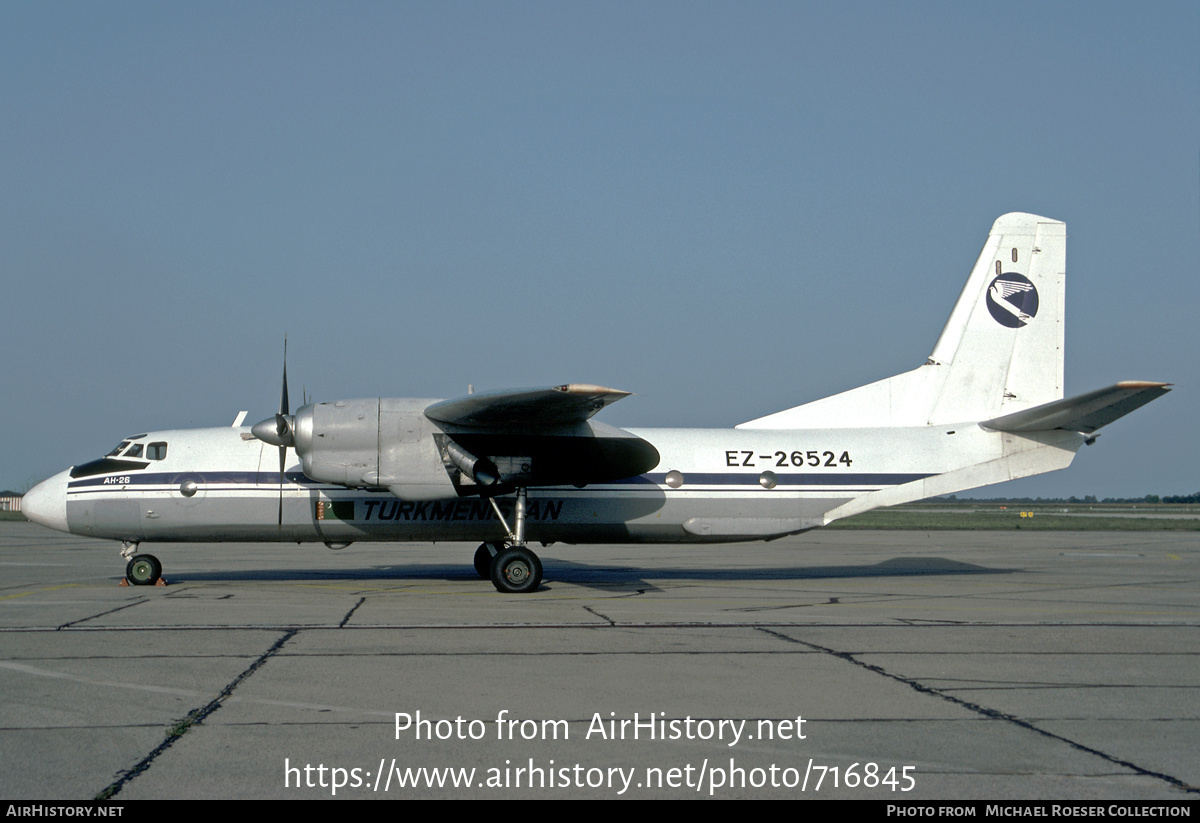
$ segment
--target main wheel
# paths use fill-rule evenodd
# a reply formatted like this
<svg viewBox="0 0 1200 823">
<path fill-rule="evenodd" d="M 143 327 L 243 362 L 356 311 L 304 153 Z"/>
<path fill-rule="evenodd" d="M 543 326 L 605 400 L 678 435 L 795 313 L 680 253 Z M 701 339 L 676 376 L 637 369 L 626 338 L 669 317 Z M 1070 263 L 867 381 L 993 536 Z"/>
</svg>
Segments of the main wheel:
<svg viewBox="0 0 1200 823">
<path fill-rule="evenodd" d="M 514 546 L 500 552 L 494 559 L 491 566 L 491 578 L 496 589 L 502 593 L 526 593 L 534 591 L 540 586 L 542 579 L 542 567 L 539 559 L 532 551 L 520 546 Z"/>
<path fill-rule="evenodd" d="M 501 547 L 496 544 L 482 543 L 477 549 L 474 558 L 474 568 L 482 579 L 491 580 L 491 568 L 493 559 L 499 552 Z"/>
<path fill-rule="evenodd" d="M 161 564 L 155 556 L 148 554 L 139 554 L 132 557 L 127 564 L 126 577 L 132 585 L 154 585 L 159 580 L 162 570 Z"/>
</svg>

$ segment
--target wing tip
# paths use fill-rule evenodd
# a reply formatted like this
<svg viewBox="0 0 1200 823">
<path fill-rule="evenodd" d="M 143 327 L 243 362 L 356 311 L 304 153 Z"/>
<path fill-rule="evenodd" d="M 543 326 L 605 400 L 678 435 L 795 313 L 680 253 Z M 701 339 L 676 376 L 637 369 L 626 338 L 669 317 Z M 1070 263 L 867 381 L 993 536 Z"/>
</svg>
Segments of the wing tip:
<svg viewBox="0 0 1200 823">
<path fill-rule="evenodd" d="M 555 391 L 569 394 L 609 396 L 622 397 L 630 396 L 632 392 L 625 391 L 597 385 L 593 384 L 564 384 L 553 387 Z"/>
<path fill-rule="evenodd" d="M 1165 391 L 1170 391 L 1175 384 L 1162 382 L 1148 381 L 1121 381 L 1116 384 L 1116 388 L 1127 389 L 1161 389 Z"/>
</svg>

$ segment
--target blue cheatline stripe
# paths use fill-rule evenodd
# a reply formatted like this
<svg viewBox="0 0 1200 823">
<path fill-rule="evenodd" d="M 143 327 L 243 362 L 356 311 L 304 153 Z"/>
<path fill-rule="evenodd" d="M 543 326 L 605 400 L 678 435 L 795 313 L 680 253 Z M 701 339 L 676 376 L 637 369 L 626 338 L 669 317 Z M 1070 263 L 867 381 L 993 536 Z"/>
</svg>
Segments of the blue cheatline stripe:
<svg viewBox="0 0 1200 823">
<path fill-rule="evenodd" d="M 113 475 L 92 477 L 69 481 L 68 488 L 74 490 L 119 486 L 172 486 L 185 478 L 209 485 L 246 486 L 262 489 L 278 485 L 278 474 L 273 472 L 240 472 L 220 471 L 200 472 L 176 471 L 122 475 L 122 483 L 104 482 Z M 937 473 L 830 473 L 775 473 L 777 486 L 793 486 L 879 487 L 898 485 L 930 477 Z M 742 472 L 689 472 L 684 474 L 684 489 L 702 486 L 758 486 L 760 473 Z M 666 473 L 654 473 L 591 485 L 592 488 L 614 486 L 666 486 Z M 337 490 L 347 488 L 339 485 L 313 481 L 297 471 L 284 474 L 287 483 L 307 488 Z"/>
<path fill-rule="evenodd" d="M 113 475 L 93 477 L 69 481 L 68 488 L 74 490 L 90 487 L 121 486 L 171 486 L 185 479 L 191 479 L 208 485 L 242 485 L 260 487 L 278 486 L 278 472 L 230 471 L 207 471 L 199 472 L 182 470 L 170 472 L 128 474 L 127 481 L 119 483 L 110 482 L 113 476 L 125 478 L 126 474 L 118 472 Z M 312 488 L 345 488 L 332 484 L 311 481 L 303 473 L 290 472 L 285 474 L 286 482 Z"/>
<path fill-rule="evenodd" d="M 877 486 L 897 485 L 934 476 L 935 473 L 775 473 L 777 485 L 816 486 Z M 700 485 L 759 485 L 760 473 L 739 472 L 720 473 L 684 472 L 684 488 Z M 648 483 L 666 484 L 666 473 L 654 473 L 612 482 L 607 485 Z"/>
</svg>

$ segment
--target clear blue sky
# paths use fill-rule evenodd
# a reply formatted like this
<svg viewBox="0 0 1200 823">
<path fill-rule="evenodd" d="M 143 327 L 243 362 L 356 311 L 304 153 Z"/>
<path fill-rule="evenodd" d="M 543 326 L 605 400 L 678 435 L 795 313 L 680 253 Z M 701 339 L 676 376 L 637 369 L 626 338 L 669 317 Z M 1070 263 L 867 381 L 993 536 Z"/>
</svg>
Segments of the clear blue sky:
<svg viewBox="0 0 1200 823">
<path fill-rule="evenodd" d="M 5 360 L 0 488 L 18 488 L 106 451 L 122 436 L 151 429 L 229 424 L 240 408 L 256 421 L 276 410 L 283 333 L 288 333 L 292 397 L 453 396 L 478 389 L 589 381 L 637 392 L 600 416 L 613 425 L 727 426 L 918 366 L 929 353 L 994 219 L 1006 211 L 1033 211 L 1068 223 L 1067 393 L 1078 393 L 1130 378 L 1177 382 L 1175 392 L 1114 425 L 1066 472 L 983 490 L 982 494 L 1127 495 L 1200 491 L 1196 314 L 1200 301 L 1200 3 L 1131 3 L 465 2 L 300 3 L 0 2 L 0 6 L 0 340 Z"/>
</svg>

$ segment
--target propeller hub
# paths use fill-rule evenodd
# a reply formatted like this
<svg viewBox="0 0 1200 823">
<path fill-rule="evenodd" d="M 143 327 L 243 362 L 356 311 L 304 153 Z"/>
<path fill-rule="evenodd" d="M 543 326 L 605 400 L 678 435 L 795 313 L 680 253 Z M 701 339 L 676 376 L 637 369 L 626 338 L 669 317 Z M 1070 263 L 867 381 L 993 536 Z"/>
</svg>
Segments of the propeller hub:
<svg viewBox="0 0 1200 823">
<path fill-rule="evenodd" d="M 251 426 L 251 433 L 255 438 L 272 445 L 282 447 L 294 447 L 294 416 L 278 414 L 272 417 L 263 420 Z"/>
</svg>

